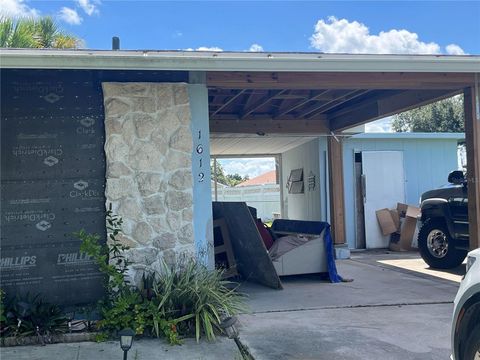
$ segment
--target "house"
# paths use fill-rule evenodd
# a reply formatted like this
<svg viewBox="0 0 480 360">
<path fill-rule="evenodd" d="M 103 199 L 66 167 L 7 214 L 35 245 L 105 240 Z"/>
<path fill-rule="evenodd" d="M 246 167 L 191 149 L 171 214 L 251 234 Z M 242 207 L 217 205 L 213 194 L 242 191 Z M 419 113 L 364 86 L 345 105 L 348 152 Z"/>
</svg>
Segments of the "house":
<svg viewBox="0 0 480 360">
<path fill-rule="evenodd" d="M 138 281 L 145 269 L 158 269 L 162 258 L 171 261 L 184 251 L 193 253 L 208 266 L 213 266 L 213 248 L 210 170 L 210 155 L 229 153 L 253 155 L 286 153 L 305 162 L 310 160 L 312 148 L 320 155 L 319 137 L 323 137 L 327 167 L 323 177 L 307 170 L 295 172 L 294 180 L 302 174 L 305 189 L 328 189 L 329 203 L 320 204 L 323 218 L 330 220 L 336 246 L 346 246 L 348 235 L 346 223 L 351 204 L 345 194 L 344 136 L 354 134 L 356 126 L 446 97 L 461 93 L 465 95 L 466 134 L 469 180 L 469 213 L 472 246 L 477 246 L 480 227 L 480 165 L 479 147 L 480 129 L 476 105 L 480 56 L 349 55 L 319 54 L 138 51 L 2 49 L 1 75 L 2 287 L 11 292 L 31 290 L 48 294 L 50 300 L 59 303 L 87 302 L 98 297 L 101 285 L 95 266 L 79 252 L 79 241 L 71 233 L 83 229 L 105 236 L 105 203 L 111 203 L 115 212 L 124 218 L 122 241 L 132 247 L 127 254 L 132 263 L 132 277 Z M 301 155 L 287 152 L 301 145 L 309 151 Z M 293 211 L 296 202 L 288 198 L 285 211 Z M 303 168 L 294 162 L 295 170 Z"/>
<path fill-rule="evenodd" d="M 247 180 L 244 181 L 235 186 L 239 187 L 250 186 L 254 186 L 268 184 L 275 184 L 277 181 L 276 170 L 272 170 L 267 172 Z"/>
</svg>

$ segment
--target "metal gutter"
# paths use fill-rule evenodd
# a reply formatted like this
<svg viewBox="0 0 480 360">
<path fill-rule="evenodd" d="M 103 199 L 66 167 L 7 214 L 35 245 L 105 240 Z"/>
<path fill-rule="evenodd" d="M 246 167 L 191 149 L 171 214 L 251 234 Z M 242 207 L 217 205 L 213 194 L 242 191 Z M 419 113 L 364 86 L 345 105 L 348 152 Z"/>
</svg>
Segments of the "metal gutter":
<svg viewBox="0 0 480 360">
<path fill-rule="evenodd" d="M 63 50 L 53 49 L 0 49 L 0 68 L 68 69 L 143 70 L 214 71 L 257 71 L 296 72 L 451 72 L 480 73 L 480 56 L 413 55 L 375 55 L 353 54 L 289 53 L 212 52 L 174 51 L 148 51 Z"/>
</svg>

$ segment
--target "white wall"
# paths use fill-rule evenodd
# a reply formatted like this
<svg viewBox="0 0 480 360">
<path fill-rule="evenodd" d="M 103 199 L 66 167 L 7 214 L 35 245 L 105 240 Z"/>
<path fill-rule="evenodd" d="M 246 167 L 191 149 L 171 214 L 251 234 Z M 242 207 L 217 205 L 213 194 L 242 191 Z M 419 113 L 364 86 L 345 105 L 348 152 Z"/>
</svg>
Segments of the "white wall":
<svg viewBox="0 0 480 360">
<path fill-rule="evenodd" d="M 434 189 L 446 184 L 449 172 L 458 168 L 457 154 L 457 139 L 453 137 L 447 138 L 442 135 L 428 135 L 424 137 L 418 133 L 416 138 L 408 134 L 395 134 L 396 138 L 369 138 L 353 137 L 345 140 L 343 151 L 344 173 L 345 205 L 346 237 L 350 248 L 355 248 L 355 194 L 354 171 L 354 152 L 359 151 L 402 151 L 404 159 L 405 187 L 406 202 L 411 205 L 418 206 L 419 198 L 423 192 Z M 377 221 L 375 218 L 368 221 Z M 433 139 L 432 136 L 439 136 Z"/>
<path fill-rule="evenodd" d="M 257 216 L 264 221 L 273 219 L 273 213 L 280 213 L 281 209 L 280 200 L 280 185 L 276 184 L 267 184 L 263 185 L 234 187 L 217 187 L 217 201 L 237 201 L 246 202 L 248 206 L 253 207 L 257 209 Z M 212 191 L 212 199 L 215 196 L 214 191 Z"/>
<path fill-rule="evenodd" d="M 281 159 L 282 163 L 281 185 L 283 188 L 283 201 L 284 211 L 283 218 L 302 220 L 310 220 L 317 221 L 324 220 L 326 215 L 325 210 L 325 179 L 324 144 L 319 138 L 311 141 L 286 152 L 282 153 Z M 304 194 L 289 194 L 286 186 L 291 170 L 303 168 L 305 189 Z M 315 190 L 308 190 L 308 177 L 311 171 L 315 177 Z"/>
</svg>

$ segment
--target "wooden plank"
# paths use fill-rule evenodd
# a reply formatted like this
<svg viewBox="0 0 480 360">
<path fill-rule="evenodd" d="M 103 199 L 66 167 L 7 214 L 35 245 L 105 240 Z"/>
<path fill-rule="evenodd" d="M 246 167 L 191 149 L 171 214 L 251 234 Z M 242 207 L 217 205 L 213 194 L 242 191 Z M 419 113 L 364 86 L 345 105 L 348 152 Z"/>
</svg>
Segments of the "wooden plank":
<svg viewBox="0 0 480 360">
<path fill-rule="evenodd" d="M 334 100 L 326 104 L 318 109 L 319 114 L 320 113 L 325 113 L 335 108 L 336 108 L 345 103 L 355 99 L 372 91 L 373 90 L 356 90 L 356 91 Z M 316 113 L 312 113 L 307 116 L 307 118 L 315 117 L 318 114 Z"/>
<path fill-rule="evenodd" d="M 345 216 L 344 189 L 343 162 L 343 150 L 342 137 L 337 137 L 329 136 L 327 141 L 328 145 L 328 157 L 329 179 L 330 201 L 330 223 L 332 230 L 332 236 L 335 244 L 342 244 L 346 243 Z"/>
<path fill-rule="evenodd" d="M 314 89 L 425 89 L 461 89 L 474 84 L 474 75 L 470 73 L 406 73 L 392 72 L 388 73 L 372 72 L 287 72 L 207 72 L 207 86 L 211 88 L 258 89 L 301 89 L 305 90 Z"/>
<path fill-rule="evenodd" d="M 330 101 L 312 106 L 306 109 L 296 116 L 299 118 L 303 118 L 304 117 L 308 118 L 316 115 L 314 113 L 320 113 L 325 112 L 332 108 L 345 102 L 355 98 L 367 92 L 369 90 L 352 90 L 354 91 L 349 91 L 338 94 L 335 98 Z"/>
<path fill-rule="evenodd" d="M 228 278 L 233 277 L 239 275 L 236 267 L 236 263 L 232 247 L 229 233 L 226 221 L 222 218 L 213 221 L 214 244 L 215 264 L 216 268 L 223 268 L 224 270 L 222 278 Z"/>
<path fill-rule="evenodd" d="M 284 115 L 285 115 L 291 112 L 296 109 L 301 107 L 305 105 L 309 102 L 317 100 L 322 99 L 329 90 L 324 90 L 320 91 L 316 91 L 311 95 L 307 98 L 297 103 L 290 107 L 280 111 L 274 115 L 274 119 L 277 119 Z"/>
<path fill-rule="evenodd" d="M 315 120 L 291 119 L 274 120 L 270 118 L 271 119 L 256 119 L 238 120 L 232 119 L 210 120 L 210 133 L 232 133 L 255 134 L 259 133 L 270 134 L 307 134 L 311 135 L 316 134 L 326 134 L 330 132 L 327 121 L 325 119 Z"/>
<path fill-rule="evenodd" d="M 470 87 L 464 90 L 465 133 L 467 156 L 467 175 L 468 197 L 468 208 L 469 226 L 470 250 L 480 247 L 480 116 L 477 105 L 478 97 L 478 88 Z"/>
<path fill-rule="evenodd" d="M 374 120 L 405 111 L 455 95 L 459 91 L 443 90 L 414 90 L 410 91 L 406 91 L 384 98 L 366 101 L 341 111 L 341 114 L 336 112 L 329 114 L 329 124 L 332 131 L 340 131 L 370 122 Z"/>
<path fill-rule="evenodd" d="M 241 116 L 240 116 L 243 120 L 256 110 L 260 108 L 265 105 L 277 96 L 282 94 L 286 92 L 288 90 L 283 90 L 279 91 L 269 91 L 267 95 L 263 97 L 255 103 L 249 108 L 245 109 Z"/>
<path fill-rule="evenodd" d="M 282 289 L 282 284 L 277 274 L 271 259 L 265 247 L 252 216 L 245 202 L 213 202 L 213 215 L 214 219 L 224 218 L 227 224 L 233 249 L 238 271 L 245 280 L 256 282 L 276 289 Z"/>
<path fill-rule="evenodd" d="M 232 103 L 247 91 L 247 89 L 243 89 L 239 91 L 234 95 L 227 101 L 218 108 L 211 116 L 213 116 L 215 115 L 224 109 Z"/>
</svg>

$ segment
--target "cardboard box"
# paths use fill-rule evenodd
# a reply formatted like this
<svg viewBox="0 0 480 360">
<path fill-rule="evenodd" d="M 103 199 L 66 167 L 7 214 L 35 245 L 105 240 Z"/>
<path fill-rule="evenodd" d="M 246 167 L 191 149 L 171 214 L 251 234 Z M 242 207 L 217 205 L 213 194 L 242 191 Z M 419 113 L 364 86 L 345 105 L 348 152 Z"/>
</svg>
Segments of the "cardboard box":
<svg viewBox="0 0 480 360">
<path fill-rule="evenodd" d="M 389 211 L 395 224 L 396 230 L 396 232 L 399 232 L 400 230 L 400 224 L 401 226 L 400 220 L 400 216 L 397 209 L 393 209 Z"/>
<path fill-rule="evenodd" d="M 386 236 L 391 234 L 397 231 L 397 228 L 389 209 L 385 208 L 386 209 L 381 209 L 376 211 L 376 213 L 377 219 L 383 235 Z"/>
<path fill-rule="evenodd" d="M 397 210 L 400 217 L 403 218 L 406 216 L 407 208 L 408 210 L 408 205 L 403 203 L 397 203 Z"/>
<path fill-rule="evenodd" d="M 415 234 L 417 221 L 417 217 L 420 213 L 420 209 L 416 207 L 412 206 L 408 206 L 405 213 L 406 215 L 401 228 L 400 238 L 399 242 L 399 246 L 403 249 L 412 250 L 412 244 Z"/>
</svg>

